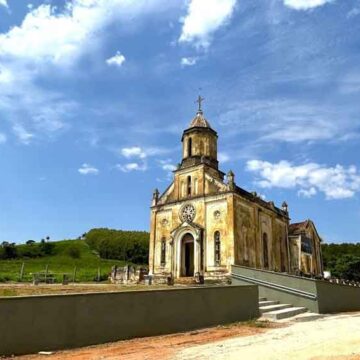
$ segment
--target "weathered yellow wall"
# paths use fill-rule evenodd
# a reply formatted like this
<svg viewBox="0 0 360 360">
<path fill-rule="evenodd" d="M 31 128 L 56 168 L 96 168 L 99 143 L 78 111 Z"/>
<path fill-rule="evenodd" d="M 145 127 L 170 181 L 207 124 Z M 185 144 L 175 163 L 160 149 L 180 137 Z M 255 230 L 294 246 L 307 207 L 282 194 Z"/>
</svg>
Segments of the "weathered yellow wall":
<svg viewBox="0 0 360 360">
<path fill-rule="evenodd" d="M 191 138 L 192 140 L 192 156 L 206 156 L 217 160 L 217 139 L 215 135 L 211 133 L 207 132 L 196 131 L 192 131 L 192 132 L 184 135 L 183 142 L 183 158 L 187 158 L 189 153 L 188 144 L 188 139 Z"/>
<path fill-rule="evenodd" d="M 239 196 L 235 196 L 235 263 L 240 265 L 263 268 L 263 249 L 262 238 L 264 233 L 267 233 L 268 239 L 269 269 L 279 271 L 288 269 L 288 261 L 286 243 L 286 237 L 287 221 L 282 217 L 278 215 L 274 212 L 255 203 L 244 199 Z"/>
</svg>

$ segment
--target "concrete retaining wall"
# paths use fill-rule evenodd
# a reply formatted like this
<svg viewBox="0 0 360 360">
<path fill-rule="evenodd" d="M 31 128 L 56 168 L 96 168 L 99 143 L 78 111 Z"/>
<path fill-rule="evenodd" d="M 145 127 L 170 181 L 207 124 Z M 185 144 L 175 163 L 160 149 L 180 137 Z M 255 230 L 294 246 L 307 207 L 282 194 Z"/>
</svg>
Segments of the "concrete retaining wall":
<svg viewBox="0 0 360 360">
<path fill-rule="evenodd" d="M 250 285 L 244 286 L 210 287 L 109 293 L 77 294 L 44 296 L 0 298 L 0 355 L 21 354 L 37 352 L 43 350 L 54 350 L 77 347 L 139 337 L 171 333 L 215 325 L 247 320 L 258 316 L 258 287 Z"/>
<path fill-rule="evenodd" d="M 289 304 L 296 306 L 302 306 L 307 308 L 313 312 L 319 312 L 317 297 L 316 281 L 312 279 L 302 278 L 290 275 L 278 273 L 270 271 L 256 269 L 239 266 L 232 266 L 232 280 L 234 285 L 249 284 L 257 284 L 259 287 L 259 296 L 274 300 L 278 300 L 282 303 Z"/>
<path fill-rule="evenodd" d="M 346 285 L 331 283 L 324 281 L 316 281 L 317 288 L 317 292 L 319 308 L 319 313 L 330 313 L 352 311 L 360 311 L 360 288 Z"/>
<path fill-rule="evenodd" d="M 233 284 L 237 285 L 246 284 L 256 284 L 259 288 L 259 296 L 274 300 L 278 300 L 282 303 L 288 303 L 297 306 L 304 306 L 313 312 L 322 313 L 328 313 L 348 311 L 360 311 L 360 288 L 347 285 L 336 284 L 321 280 L 309 279 L 296 276 L 240 266 L 232 266 L 232 276 Z"/>
</svg>

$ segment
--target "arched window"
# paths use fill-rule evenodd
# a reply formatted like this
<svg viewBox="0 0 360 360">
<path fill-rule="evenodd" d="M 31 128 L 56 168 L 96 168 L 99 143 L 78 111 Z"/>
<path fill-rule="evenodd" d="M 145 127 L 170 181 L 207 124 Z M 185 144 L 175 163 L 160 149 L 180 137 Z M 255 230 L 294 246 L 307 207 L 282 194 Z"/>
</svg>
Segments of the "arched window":
<svg viewBox="0 0 360 360">
<path fill-rule="evenodd" d="M 191 196 L 192 191 L 191 176 L 188 176 L 187 179 L 187 195 L 190 196 Z"/>
<path fill-rule="evenodd" d="M 219 266 L 221 262 L 221 254 L 220 237 L 220 232 L 218 231 L 217 230 L 214 234 L 214 246 L 215 252 L 214 256 L 215 260 L 215 265 Z"/>
<path fill-rule="evenodd" d="M 263 233 L 263 263 L 264 269 L 268 269 L 269 268 L 269 264 L 268 247 L 268 237 L 267 233 Z"/>
<path fill-rule="evenodd" d="M 165 238 L 162 238 L 161 243 L 161 266 L 165 266 L 166 262 L 166 242 Z"/>
<path fill-rule="evenodd" d="M 191 157 L 192 155 L 192 140 L 191 136 L 188 140 L 188 157 Z"/>
</svg>

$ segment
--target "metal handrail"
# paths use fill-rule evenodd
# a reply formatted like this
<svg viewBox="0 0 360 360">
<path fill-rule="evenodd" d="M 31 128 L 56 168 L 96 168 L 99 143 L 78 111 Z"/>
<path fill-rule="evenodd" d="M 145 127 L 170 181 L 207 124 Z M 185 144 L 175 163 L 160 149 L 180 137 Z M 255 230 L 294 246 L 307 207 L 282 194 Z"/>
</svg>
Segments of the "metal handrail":
<svg viewBox="0 0 360 360">
<path fill-rule="evenodd" d="M 317 295 L 307 292 L 293 288 L 285 286 L 262 280 L 252 278 L 242 275 L 236 274 L 232 272 L 231 275 L 233 277 L 242 280 L 269 288 L 277 290 L 288 293 L 294 295 L 300 296 L 305 298 L 313 300 L 317 300 Z"/>
</svg>

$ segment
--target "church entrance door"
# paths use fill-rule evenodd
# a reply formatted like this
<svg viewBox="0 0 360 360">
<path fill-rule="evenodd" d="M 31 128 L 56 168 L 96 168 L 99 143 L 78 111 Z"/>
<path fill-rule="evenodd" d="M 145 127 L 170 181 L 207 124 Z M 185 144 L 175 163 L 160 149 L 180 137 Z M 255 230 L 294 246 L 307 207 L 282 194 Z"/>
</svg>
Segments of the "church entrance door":
<svg viewBox="0 0 360 360">
<path fill-rule="evenodd" d="M 181 266 L 182 264 L 181 271 L 181 275 L 184 276 L 189 277 L 194 276 L 194 239 L 192 235 L 188 233 L 186 234 L 185 234 L 182 240 L 182 249 L 181 254 L 182 252 Z"/>
</svg>

